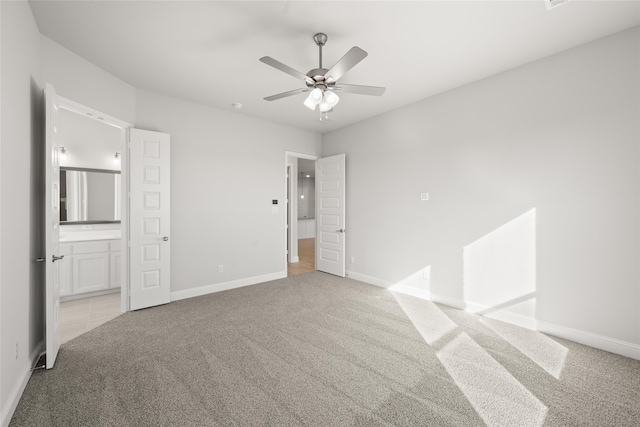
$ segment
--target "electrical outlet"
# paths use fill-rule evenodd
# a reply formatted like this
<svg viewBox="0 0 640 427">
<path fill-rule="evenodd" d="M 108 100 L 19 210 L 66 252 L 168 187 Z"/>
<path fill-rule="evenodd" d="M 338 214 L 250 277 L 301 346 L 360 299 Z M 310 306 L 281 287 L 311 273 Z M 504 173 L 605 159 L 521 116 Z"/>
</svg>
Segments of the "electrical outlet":
<svg viewBox="0 0 640 427">
<path fill-rule="evenodd" d="M 15 349 L 14 356 L 15 360 L 18 360 L 19 354 L 19 342 L 16 342 L 15 345 Z"/>
<path fill-rule="evenodd" d="M 420 194 L 420 200 L 423 201 L 428 201 L 429 199 L 429 193 L 428 193 L 425 192 Z"/>
<path fill-rule="evenodd" d="M 82 228 L 82 230 L 92 230 L 94 229 L 93 225 L 83 225 Z"/>
<path fill-rule="evenodd" d="M 218 265 L 218 273 L 222 273 L 223 271 L 223 265 Z"/>
<path fill-rule="evenodd" d="M 355 264 L 355 257 L 353 256 L 351 256 L 350 260 L 351 264 Z"/>
</svg>

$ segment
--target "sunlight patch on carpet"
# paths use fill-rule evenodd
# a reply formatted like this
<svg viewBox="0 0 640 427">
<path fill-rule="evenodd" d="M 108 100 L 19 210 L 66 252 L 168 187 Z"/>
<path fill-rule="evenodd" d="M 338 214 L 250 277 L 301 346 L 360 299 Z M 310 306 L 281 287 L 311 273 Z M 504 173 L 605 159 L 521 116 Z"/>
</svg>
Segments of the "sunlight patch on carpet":
<svg viewBox="0 0 640 427">
<path fill-rule="evenodd" d="M 508 425 L 533 426 L 543 426 L 548 409 L 501 365 L 496 361 L 466 333 L 460 333 L 443 347 L 436 355 L 454 381 L 477 412 L 489 426 L 504 426 Z"/>
</svg>

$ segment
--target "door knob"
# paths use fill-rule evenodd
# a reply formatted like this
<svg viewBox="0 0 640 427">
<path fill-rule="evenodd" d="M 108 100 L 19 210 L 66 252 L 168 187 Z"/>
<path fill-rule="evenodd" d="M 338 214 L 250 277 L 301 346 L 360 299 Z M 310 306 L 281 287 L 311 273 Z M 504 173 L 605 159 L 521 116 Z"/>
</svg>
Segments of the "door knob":
<svg viewBox="0 0 640 427">
<path fill-rule="evenodd" d="M 335 231 L 339 233 L 344 233 L 345 231 L 345 229 L 339 229 Z"/>
<path fill-rule="evenodd" d="M 165 236 L 161 239 L 164 241 L 168 241 L 169 239 L 169 237 L 167 236 Z"/>
</svg>

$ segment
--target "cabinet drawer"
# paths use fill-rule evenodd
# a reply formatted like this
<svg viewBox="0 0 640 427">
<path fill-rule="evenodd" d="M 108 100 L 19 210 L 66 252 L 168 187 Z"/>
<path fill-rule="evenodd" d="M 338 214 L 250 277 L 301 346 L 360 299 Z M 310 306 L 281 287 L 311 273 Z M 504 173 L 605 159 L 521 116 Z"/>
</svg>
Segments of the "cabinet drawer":
<svg viewBox="0 0 640 427">
<path fill-rule="evenodd" d="M 105 241 L 92 241 L 94 242 L 78 243 L 73 244 L 73 254 L 80 254 L 102 252 L 109 252 L 109 242 Z"/>
</svg>

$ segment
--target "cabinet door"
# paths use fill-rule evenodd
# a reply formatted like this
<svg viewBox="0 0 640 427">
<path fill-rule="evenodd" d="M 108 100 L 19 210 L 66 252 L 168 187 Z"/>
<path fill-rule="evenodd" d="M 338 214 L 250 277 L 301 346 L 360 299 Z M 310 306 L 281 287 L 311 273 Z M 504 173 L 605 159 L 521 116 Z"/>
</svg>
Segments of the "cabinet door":
<svg viewBox="0 0 640 427">
<path fill-rule="evenodd" d="M 73 268 L 73 289 L 74 293 L 81 293 L 97 291 L 109 288 L 109 253 L 94 253 L 92 254 L 82 254 L 74 255 L 72 260 Z"/>
<path fill-rule="evenodd" d="M 121 288 L 121 255 L 119 251 L 115 252 L 110 252 L 110 288 Z"/>
<path fill-rule="evenodd" d="M 60 294 L 62 296 L 67 296 L 73 294 L 72 281 L 72 261 L 73 257 L 70 255 L 66 255 L 62 260 L 56 261 L 59 265 L 59 272 Z"/>
</svg>

